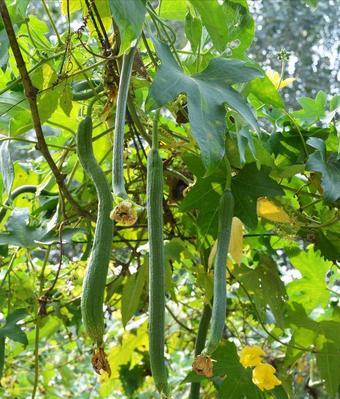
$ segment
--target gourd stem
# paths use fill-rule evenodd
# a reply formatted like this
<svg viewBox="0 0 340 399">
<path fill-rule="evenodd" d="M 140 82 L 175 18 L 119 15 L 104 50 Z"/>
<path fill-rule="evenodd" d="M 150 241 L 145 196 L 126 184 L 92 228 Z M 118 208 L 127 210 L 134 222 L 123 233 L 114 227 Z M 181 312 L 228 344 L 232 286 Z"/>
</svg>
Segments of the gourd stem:
<svg viewBox="0 0 340 399">
<path fill-rule="evenodd" d="M 124 144 L 124 132 L 126 108 L 128 93 L 134 58 L 136 50 L 136 46 L 131 48 L 130 53 L 123 55 L 123 60 L 118 92 L 117 101 L 115 124 L 113 155 L 113 159 L 112 163 L 113 167 L 112 182 L 112 187 L 114 195 L 123 198 L 127 198 L 128 196 L 126 192 L 124 180 L 123 150 Z"/>
<path fill-rule="evenodd" d="M 95 99 L 91 100 L 87 108 L 87 112 L 86 115 L 90 117 L 91 117 L 93 109 L 93 107 L 95 103 L 97 100 L 97 98 L 93 98 Z"/>
<path fill-rule="evenodd" d="M 4 368 L 5 356 L 5 337 L 1 337 L 0 340 L 0 380 L 2 377 Z"/>
<path fill-rule="evenodd" d="M 159 145 L 158 140 L 158 125 L 160 113 L 160 109 L 158 109 L 157 111 L 156 109 L 154 120 L 152 134 L 152 148 L 157 150 Z"/>
<path fill-rule="evenodd" d="M 225 157 L 226 173 L 226 184 L 225 189 L 230 189 L 231 187 L 231 177 L 232 179 L 231 167 L 230 163 L 227 157 Z"/>
<path fill-rule="evenodd" d="M 201 353 L 204 348 L 210 321 L 212 312 L 211 311 L 211 306 L 205 303 L 202 315 L 200 321 L 196 340 L 195 347 L 195 357 Z M 200 382 L 192 382 L 190 390 L 189 399 L 199 399 L 200 393 Z"/>
</svg>

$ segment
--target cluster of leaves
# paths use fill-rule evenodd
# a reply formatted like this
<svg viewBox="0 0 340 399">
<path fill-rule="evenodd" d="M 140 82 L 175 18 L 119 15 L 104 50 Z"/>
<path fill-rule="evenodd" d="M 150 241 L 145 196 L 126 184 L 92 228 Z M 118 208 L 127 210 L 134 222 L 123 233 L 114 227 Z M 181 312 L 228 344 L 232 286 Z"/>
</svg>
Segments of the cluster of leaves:
<svg viewBox="0 0 340 399">
<path fill-rule="evenodd" d="M 204 396 L 236 399 L 303 397 L 307 394 L 335 398 L 340 386 L 340 335 L 338 278 L 339 232 L 340 165 L 335 120 L 339 97 L 329 98 L 322 90 L 313 98 L 302 97 L 298 100 L 301 108 L 289 113 L 275 83 L 246 53 L 253 39 L 255 27 L 246 0 L 188 0 L 163 0 L 158 7 L 142 0 L 61 1 L 61 9 L 48 9 L 52 5 L 43 1 L 48 22 L 38 18 L 33 2 L 20 0 L 7 4 L 22 54 L 33 83 L 39 92 L 37 102 L 46 142 L 57 167 L 65 176 L 66 187 L 84 212 L 80 212 L 64 199 L 46 161 L 37 150 L 29 104 L 1 19 L 0 120 L 1 225 L 0 242 L 0 311 L 3 317 L 0 327 L 0 370 L 4 367 L 1 383 L 4 398 L 26 398 L 32 391 L 46 398 L 69 397 L 87 398 L 90 390 L 101 397 L 155 398 L 147 350 L 147 304 L 148 256 L 146 215 L 142 213 L 134 227 L 116 226 L 105 299 L 108 358 L 112 369 L 111 377 L 104 375 L 97 379 L 90 367 L 90 343 L 84 333 L 80 312 L 81 285 L 93 237 L 97 200 L 94 188 L 79 165 L 75 149 L 75 130 L 90 101 L 72 101 L 72 85 L 81 80 L 99 79 L 105 84 L 105 92 L 98 94 L 93 108 L 94 128 L 93 144 L 96 158 L 110 179 L 111 174 L 112 130 L 122 54 L 138 41 L 138 48 L 128 101 L 125 142 L 125 176 L 128 193 L 135 203 L 145 206 L 146 156 L 150 142 L 153 109 L 163 107 L 159 128 L 161 154 L 164 161 L 164 231 L 166 259 L 167 315 L 166 326 L 167 354 L 174 397 L 184 397 L 189 392 L 190 384 L 200 382 Z M 233 239 L 243 243 L 239 257 L 229 260 L 228 293 L 225 338 L 214 354 L 213 378 L 209 379 L 190 372 L 200 316 L 206 303 L 212 300 L 212 256 L 217 233 L 217 209 L 229 163 L 232 170 L 232 190 L 236 200 L 235 215 L 245 225 Z M 251 371 L 242 366 L 237 351 L 248 344 L 256 344 L 266 348 L 267 362 L 275 366 L 282 385 L 269 392 L 262 391 L 252 382 Z"/>
</svg>

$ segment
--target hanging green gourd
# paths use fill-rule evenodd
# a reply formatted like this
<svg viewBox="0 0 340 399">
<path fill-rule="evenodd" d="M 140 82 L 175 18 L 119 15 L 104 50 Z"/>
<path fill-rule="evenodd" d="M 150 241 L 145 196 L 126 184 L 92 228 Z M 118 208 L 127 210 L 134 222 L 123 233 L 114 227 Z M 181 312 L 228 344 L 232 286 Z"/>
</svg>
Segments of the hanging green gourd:
<svg viewBox="0 0 340 399">
<path fill-rule="evenodd" d="M 87 333 L 92 340 L 95 346 L 92 362 L 95 370 L 99 373 L 103 370 L 110 374 L 110 368 L 105 356 L 103 348 L 104 322 L 103 308 L 104 294 L 111 252 L 113 233 L 113 224 L 110 218 L 110 214 L 112 207 L 112 198 L 110 190 L 105 174 L 100 167 L 95 158 L 92 145 L 92 118 L 88 115 L 80 122 L 77 133 L 77 153 L 81 164 L 86 173 L 90 178 L 95 186 L 98 199 L 98 210 L 94 238 L 91 253 L 89 259 L 83 284 L 81 300 L 81 309 L 84 326 Z"/>
<path fill-rule="evenodd" d="M 212 353 L 216 350 L 222 337 L 225 323 L 226 311 L 226 270 L 228 251 L 231 232 L 232 221 L 234 210 L 234 198 L 230 188 L 230 178 L 228 178 L 227 186 L 220 199 L 218 214 L 218 224 L 217 247 L 214 263 L 214 282 L 213 297 L 212 314 L 210 332 L 205 348 L 199 356 L 197 356 L 193 363 L 193 370 L 198 374 L 208 377 L 212 377 L 213 373 L 213 364 L 211 358 Z"/>
<path fill-rule="evenodd" d="M 157 111 L 154 122 L 152 142 L 152 147 L 148 155 L 147 166 L 147 211 L 148 225 L 149 247 L 149 352 L 152 375 L 156 386 L 160 393 L 166 396 L 169 392 L 167 372 L 164 355 L 165 337 L 164 325 L 165 323 L 165 262 L 163 238 L 163 164 L 158 149 L 158 125 L 159 111 Z"/>
<path fill-rule="evenodd" d="M 125 119 L 128 94 L 132 71 L 133 64 L 136 51 L 136 46 L 131 48 L 129 52 L 123 56 L 123 60 L 122 64 L 117 101 L 114 135 L 114 138 L 112 168 L 112 189 L 115 201 L 117 203 L 110 216 L 115 222 L 125 226 L 130 226 L 136 223 L 138 216 L 138 206 L 130 200 L 126 191 L 124 179 L 124 135 Z"/>
</svg>

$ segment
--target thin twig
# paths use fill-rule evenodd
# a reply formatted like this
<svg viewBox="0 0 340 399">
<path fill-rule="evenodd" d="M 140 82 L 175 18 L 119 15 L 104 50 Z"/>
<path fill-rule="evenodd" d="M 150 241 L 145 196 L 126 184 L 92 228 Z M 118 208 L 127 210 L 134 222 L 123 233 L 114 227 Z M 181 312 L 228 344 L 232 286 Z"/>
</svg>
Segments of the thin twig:
<svg viewBox="0 0 340 399">
<path fill-rule="evenodd" d="M 177 316 L 172 312 L 171 308 L 167 305 L 166 304 L 166 308 L 168 312 L 169 312 L 172 317 L 177 323 L 178 324 L 187 331 L 192 334 L 194 333 L 193 329 L 192 329 L 187 326 L 177 318 Z"/>
<path fill-rule="evenodd" d="M 39 301 L 42 296 L 44 287 L 45 277 L 44 273 L 48 262 L 50 251 L 50 247 L 48 247 L 45 256 L 39 278 L 39 289 L 38 298 L 39 306 L 37 306 L 36 318 L 35 333 L 34 357 L 34 381 L 31 399 L 35 398 L 38 386 L 39 378 L 39 347 L 40 325 L 40 321 L 41 317 L 40 313 L 40 301 Z"/>
</svg>

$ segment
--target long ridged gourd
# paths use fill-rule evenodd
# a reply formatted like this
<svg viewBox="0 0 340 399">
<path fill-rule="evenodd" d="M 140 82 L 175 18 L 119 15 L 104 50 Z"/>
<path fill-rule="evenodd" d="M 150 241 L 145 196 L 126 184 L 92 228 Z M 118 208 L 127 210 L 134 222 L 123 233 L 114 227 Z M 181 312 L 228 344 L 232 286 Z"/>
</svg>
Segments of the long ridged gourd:
<svg viewBox="0 0 340 399">
<path fill-rule="evenodd" d="M 163 238 L 163 164 L 157 148 L 157 126 L 154 126 L 153 142 L 153 146 L 148 155 L 147 172 L 147 209 L 148 225 L 149 247 L 149 350 L 151 369 L 153 378 L 158 391 L 167 396 L 169 392 L 167 371 L 165 363 L 164 351 L 165 341 L 165 269 L 165 262 Z"/>
<path fill-rule="evenodd" d="M 110 218 L 110 212 L 112 208 L 112 198 L 109 186 L 104 173 L 97 162 L 93 153 L 92 140 L 92 121 L 91 117 L 87 116 L 80 122 L 77 134 L 77 151 L 80 162 L 86 173 L 92 180 L 96 189 L 98 200 L 98 209 L 94 240 L 85 275 L 81 299 L 81 309 L 83 321 L 86 331 L 93 341 L 98 347 L 102 347 L 103 343 L 104 327 L 103 302 L 106 280 L 111 252 L 113 233 L 113 223 Z"/>
<path fill-rule="evenodd" d="M 234 198 L 230 189 L 226 189 L 221 197 L 219 205 L 217 247 L 216 255 L 214 263 L 214 282 L 213 301 L 211 325 L 210 332 L 206 347 L 206 353 L 209 355 L 215 351 L 222 337 L 225 322 L 226 310 L 226 269 L 228 250 L 230 238 L 233 214 L 234 212 Z"/>
</svg>

